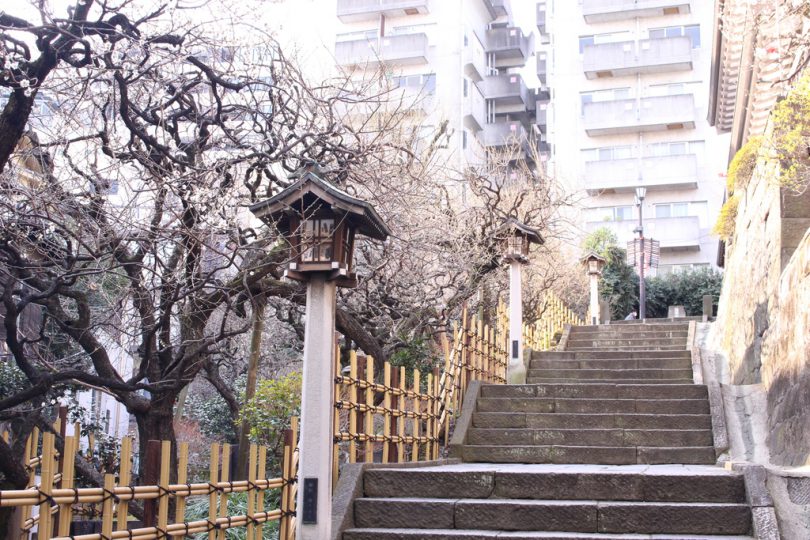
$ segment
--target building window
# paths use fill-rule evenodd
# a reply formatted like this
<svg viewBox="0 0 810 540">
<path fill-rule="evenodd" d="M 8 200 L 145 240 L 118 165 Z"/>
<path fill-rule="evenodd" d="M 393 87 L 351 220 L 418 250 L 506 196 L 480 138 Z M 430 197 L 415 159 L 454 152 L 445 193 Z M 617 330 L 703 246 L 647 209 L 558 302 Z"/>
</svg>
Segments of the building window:
<svg viewBox="0 0 810 540">
<path fill-rule="evenodd" d="M 674 142 L 651 143 L 645 146 L 645 156 L 650 157 L 658 157 L 684 155 L 688 155 L 693 154 L 702 159 L 705 151 L 705 141 L 676 141 Z"/>
<path fill-rule="evenodd" d="M 581 113 L 584 113 L 585 104 L 593 102 L 600 102 L 627 99 L 631 97 L 630 92 L 630 88 L 617 88 L 615 89 L 599 90 L 580 93 L 581 99 Z"/>
<path fill-rule="evenodd" d="M 633 147 L 630 145 L 626 145 L 622 146 L 615 146 L 587 149 L 582 151 L 582 155 L 583 161 L 589 162 L 592 161 L 606 161 L 622 159 L 629 159 L 634 157 Z"/>
<path fill-rule="evenodd" d="M 633 219 L 633 206 L 616 206 L 614 207 L 607 207 L 593 208 L 589 210 L 591 221 L 604 221 L 608 222 L 617 221 L 625 221 Z"/>
<path fill-rule="evenodd" d="M 675 26 L 650 29 L 649 34 L 650 39 L 659 39 L 664 38 L 686 36 L 691 38 L 692 48 L 700 48 L 700 29 L 699 25 L 688 25 L 686 26 Z"/>
<path fill-rule="evenodd" d="M 467 132 L 468 131 L 464 130 L 462 132 L 462 149 L 466 150 L 467 148 Z"/>
<path fill-rule="evenodd" d="M 584 50 L 586 46 L 594 44 L 594 36 L 579 36 L 579 50 L 580 54 L 584 53 Z"/>
<path fill-rule="evenodd" d="M 469 93 L 468 87 L 469 83 L 467 78 L 463 78 L 463 97 L 468 97 Z"/>
<path fill-rule="evenodd" d="M 663 203 L 654 205 L 655 217 L 659 219 L 685 217 L 697 217 L 701 228 L 706 228 L 708 225 L 708 206 L 706 201 L 696 201 L 694 202 L 683 202 Z"/>
<path fill-rule="evenodd" d="M 391 78 L 392 86 L 402 88 L 408 88 L 421 89 L 426 94 L 431 95 L 435 92 L 436 84 L 436 78 L 435 74 L 417 74 L 408 76 L 394 77 Z"/>
</svg>

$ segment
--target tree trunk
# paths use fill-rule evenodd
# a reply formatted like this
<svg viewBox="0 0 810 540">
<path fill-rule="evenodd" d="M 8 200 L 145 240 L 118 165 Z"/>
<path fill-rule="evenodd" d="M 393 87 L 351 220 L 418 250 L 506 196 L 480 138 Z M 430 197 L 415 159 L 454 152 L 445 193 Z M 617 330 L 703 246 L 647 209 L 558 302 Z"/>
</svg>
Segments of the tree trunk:
<svg viewBox="0 0 810 540">
<path fill-rule="evenodd" d="M 139 481 L 144 477 L 146 465 L 146 448 L 148 440 L 167 441 L 172 443 L 170 454 L 172 478 L 176 478 L 177 460 L 177 444 L 173 421 L 173 408 L 177 395 L 177 391 L 166 394 L 153 394 L 149 410 L 145 413 L 135 413 L 139 436 L 139 467 L 138 471 Z"/>
</svg>

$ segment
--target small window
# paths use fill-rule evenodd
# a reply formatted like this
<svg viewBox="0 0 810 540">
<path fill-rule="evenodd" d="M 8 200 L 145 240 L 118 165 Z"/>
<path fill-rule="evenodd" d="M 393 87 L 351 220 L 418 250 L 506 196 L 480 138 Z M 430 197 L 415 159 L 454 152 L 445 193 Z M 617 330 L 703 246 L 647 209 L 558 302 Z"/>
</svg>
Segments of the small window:
<svg viewBox="0 0 810 540">
<path fill-rule="evenodd" d="M 590 35 L 592 36 L 581 36 L 579 39 L 579 51 L 581 55 L 584 51 L 584 49 L 587 45 L 591 45 L 594 44 L 594 36 Z"/>
<path fill-rule="evenodd" d="M 665 205 L 655 205 L 655 218 L 667 218 L 671 217 L 671 208 L 669 204 Z"/>
<path fill-rule="evenodd" d="M 468 131 L 464 130 L 462 132 L 462 149 L 467 149 L 467 132 Z"/>
<path fill-rule="evenodd" d="M 616 221 L 624 221 L 633 219 L 633 211 L 632 206 L 622 206 L 620 207 L 616 207 Z"/>
<path fill-rule="evenodd" d="M 467 98 L 469 93 L 468 90 L 468 79 L 464 78 L 463 81 L 463 97 Z"/>
<path fill-rule="evenodd" d="M 661 28 L 657 29 L 650 29 L 649 32 L 649 38 L 652 39 L 660 39 L 666 37 L 665 34 L 665 29 Z"/>
<path fill-rule="evenodd" d="M 692 48 L 699 48 L 701 43 L 700 38 L 700 29 L 699 25 L 692 25 L 684 27 L 684 33 L 691 38 Z"/>
</svg>

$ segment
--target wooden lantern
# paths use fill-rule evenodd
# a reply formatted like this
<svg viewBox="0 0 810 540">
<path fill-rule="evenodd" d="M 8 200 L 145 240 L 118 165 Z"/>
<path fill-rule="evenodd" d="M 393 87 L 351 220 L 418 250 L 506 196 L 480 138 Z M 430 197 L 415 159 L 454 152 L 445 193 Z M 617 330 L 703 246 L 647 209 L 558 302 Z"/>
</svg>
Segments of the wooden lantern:
<svg viewBox="0 0 810 540">
<path fill-rule="evenodd" d="M 584 265 L 589 275 L 601 275 L 603 269 L 606 263 L 606 259 L 591 251 L 586 256 L 581 259 L 582 264 Z"/>
<path fill-rule="evenodd" d="M 321 178 L 316 167 L 308 166 L 291 175 L 297 181 L 275 196 L 250 206 L 250 210 L 262 220 L 275 226 L 290 247 L 290 254 L 285 276 L 301 281 L 307 281 L 310 274 L 323 273 L 343 287 L 356 286 L 356 279 L 353 270 L 353 256 L 355 237 L 359 234 L 379 240 L 386 240 L 390 232 L 370 204 L 337 188 Z"/>
<path fill-rule="evenodd" d="M 514 218 L 510 217 L 498 228 L 498 236 L 501 240 L 503 244 L 503 256 L 506 261 L 516 261 L 524 263 L 528 262 L 529 249 L 531 244 L 541 244 L 545 242 L 537 230 L 531 228 Z"/>
</svg>

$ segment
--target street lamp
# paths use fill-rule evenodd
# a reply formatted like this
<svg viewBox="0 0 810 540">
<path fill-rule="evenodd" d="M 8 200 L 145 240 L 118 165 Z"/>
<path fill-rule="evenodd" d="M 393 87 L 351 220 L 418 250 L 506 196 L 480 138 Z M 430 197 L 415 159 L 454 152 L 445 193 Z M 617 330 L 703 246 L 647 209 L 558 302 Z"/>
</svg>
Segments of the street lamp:
<svg viewBox="0 0 810 540">
<path fill-rule="evenodd" d="M 307 283 L 307 296 L 303 364 L 300 456 L 298 476 L 298 540 L 317 540 L 331 537 L 332 456 L 334 399 L 334 339 L 336 286 L 353 287 L 356 283 L 353 267 L 353 251 L 356 234 L 363 235 L 384 241 L 390 233 L 371 205 L 340 190 L 321 178 L 316 165 L 309 165 L 292 174 L 293 184 L 273 197 L 249 207 L 255 215 L 276 229 L 289 247 L 289 257 L 284 276 Z"/>
<path fill-rule="evenodd" d="M 592 251 L 583 257 L 582 262 L 585 267 L 590 278 L 590 311 L 593 326 L 600 324 L 598 290 L 598 279 L 601 274 L 607 260 Z"/>
<path fill-rule="evenodd" d="M 645 252 L 643 228 L 643 202 L 647 191 L 645 187 L 640 186 L 636 188 L 636 195 L 639 212 L 639 222 L 636 230 L 639 235 L 639 274 L 640 278 L 639 283 L 639 319 L 642 320 L 646 318 L 646 296 L 644 278 Z"/>
<path fill-rule="evenodd" d="M 544 241 L 537 230 L 531 228 L 514 218 L 510 217 L 497 229 L 497 237 L 503 242 L 503 259 L 510 264 L 509 324 L 510 358 L 507 370 L 507 383 L 512 384 L 521 384 L 526 382 L 526 369 L 522 359 L 522 308 L 521 273 L 522 265 L 527 264 L 530 244 L 542 244 Z"/>
</svg>

